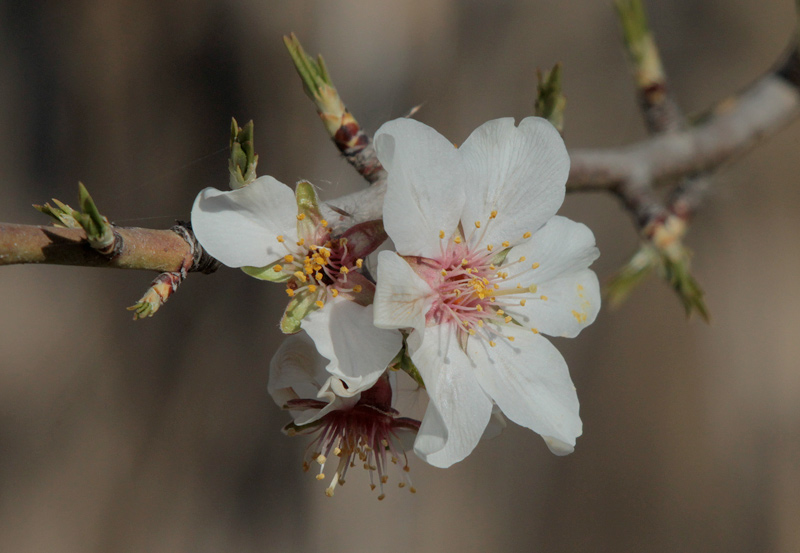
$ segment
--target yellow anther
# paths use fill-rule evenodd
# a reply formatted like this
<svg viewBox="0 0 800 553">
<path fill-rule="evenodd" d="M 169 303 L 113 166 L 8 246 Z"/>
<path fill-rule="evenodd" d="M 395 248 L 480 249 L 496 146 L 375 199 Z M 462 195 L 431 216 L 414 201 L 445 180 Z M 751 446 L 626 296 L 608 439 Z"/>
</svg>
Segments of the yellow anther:
<svg viewBox="0 0 800 553">
<path fill-rule="evenodd" d="M 516 286 L 517 289 L 521 289 L 522 287 L 521 283 L 518 283 Z"/>
<path fill-rule="evenodd" d="M 496 346 L 496 342 L 492 341 L 490 341 L 489 344 L 491 347 L 495 347 Z"/>
<path fill-rule="evenodd" d="M 276 272 L 281 272 L 283 269 L 284 268 L 280 265 L 276 265 L 273 267 L 273 271 Z"/>
<path fill-rule="evenodd" d="M 577 290 L 579 291 L 583 291 L 584 289 L 584 287 L 580 284 L 577 285 Z"/>
<path fill-rule="evenodd" d="M 305 214 L 301 213 L 297 215 L 297 220 L 299 220 L 301 221 L 305 219 Z"/>
<path fill-rule="evenodd" d="M 442 239 L 445 237 L 445 232 L 442 230 L 440 230 L 439 234 L 439 238 Z"/>
<path fill-rule="evenodd" d="M 490 253 L 492 251 L 494 246 L 490 244 L 488 246 L 487 244 L 487 249 Z"/>
<path fill-rule="evenodd" d="M 469 322 L 466 320 L 462 320 L 462 324 L 465 326 L 469 326 Z"/>
<path fill-rule="evenodd" d="M 287 287 L 286 292 L 289 297 L 293 297 L 295 294 L 294 290 Z"/>
<path fill-rule="evenodd" d="M 309 275 L 313 274 L 314 271 L 310 265 L 306 265 L 304 268 L 304 272 Z"/>
<path fill-rule="evenodd" d="M 541 295 L 540 298 L 541 300 L 546 301 L 548 300 L 548 297 L 545 295 Z"/>
<path fill-rule="evenodd" d="M 528 291 L 533 294 L 534 293 L 536 293 L 538 289 L 538 287 L 536 284 L 532 284 L 528 287 Z"/>
<path fill-rule="evenodd" d="M 324 307 L 324 302 L 320 300 L 317 300 L 315 303 L 317 307 L 322 308 Z"/>
<path fill-rule="evenodd" d="M 519 262 L 523 262 L 527 259 L 526 258 L 525 256 L 521 256 L 519 259 Z"/>
<path fill-rule="evenodd" d="M 409 489 L 409 491 L 413 494 L 415 494 L 417 491 L 415 487 L 411 486 Z"/>
<path fill-rule="evenodd" d="M 363 259 L 360 258 L 356 260 L 356 267 L 360 269 L 361 268 L 363 267 Z"/>
<path fill-rule="evenodd" d="M 535 328 L 531 328 L 531 331 L 535 334 L 539 334 L 539 330 Z"/>
<path fill-rule="evenodd" d="M 481 226 L 481 225 L 480 221 L 475 221 L 475 227 L 479 229 Z"/>
<path fill-rule="evenodd" d="M 285 262 L 290 263 L 294 262 L 294 258 L 291 254 L 287 254 L 284 258 Z"/>
<path fill-rule="evenodd" d="M 326 462 L 326 458 L 324 455 L 320 454 L 316 459 L 317 462 L 321 465 L 325 463 Z"/>
<path fill-rule="evenodd" d="M 526 232 L 523 234 L 523 238 L 526 239 L 530 238 L 532 234 L 530 233 L 532 232 Z"/>
<path fill-rule="evenodd" d="M 327 220 L 323 219 L 320 222 L 320 223 L 323 227 L 327 227 L 328 225 L 328 224 Z"/>
<path fill-rule="evenodd" d="M 443 269 L 442 269 L 440 274 L 442 275 L 440 276 L 446 277 L 447 275 L 447 271 Z"/>
<path fill-rule="evenodd" d="M 462 242 L 462 238 L 460 236 L 456 236 L 454 239 L 454 242 L 457 244 L 461 244 Z"/>
<path fill-rule="evenodd" d="M 282 235 L 278 235 L 276 238 L 279 243 L 283 243 L 284 241 L 284 237 Z"/>
<path fill-rule="evenodd" d="M 317 288 L 317 286 L 312 284 L 308 286 L 309 293 L 310 292 L 316 292 Z"/>
<path fill-rule="evenodd" d="M 361 285 L 357 285 L 353 287 L 353 291 L 356 293 L 360 293 L 362 291 L 362 287 Z"/>
<path fill-rule="evenodd" d="M 479 312 L 483 312 L 484 309 L 483 309 L 482 305 L 478 304 L 477 306 L 476 304 L 476 310 Z"/>
<path fill-rule="evenodd" d="M 323 277 L 322 273 L 318 272 L 314 274 L 316 281 L 321 281 Z"/>
<path fill-rule="evenodd" d="M 470 335 L 475 335 L 476 333 L 476 331 L 474 329 L 470 328 L 468 332 L 469 332 Z"/>
<path fill-rule="evenodd" d="M 490 264 L 489 268 L 490 268 L 491 271 L 495 271 L 496 270 L 496 266 L 494 264 Z"/>
<path fill-rule="evenodd" d="M 498 309 L 496 312 L 498 316 L 501 316 L 505 314 L 505 313 L 502 309 Z"/>
<path fill-rule="evenodd" d="M 459 289 L 455 289 L 454 292 L 455 296 L 458 297 L 461 295 L 461 290 Z"/>
<path fill-rule="evenodd" d="M 523 299 L 519 301 L 521 306 L 525 306 L 526 305 L 526 301 L 527 300 Z"/>
<path fill-rule="evenodd" d="M 478 322 L 478 326 L 483 328 L 484 324 L 483 320 L 479 320 Z"/>
<path fill-rule="evenodd" d="M 500 287 L 501 286 L 497 283 L 496 282 L 493 286 L 494 289 L 499 289 Z"/>
<path fill-rule="evenodd" d="M 498 212 L 496 211 L 498 210 L 492 210 L 489 218 L 492 219 L 496 218 Z"/>
<path fill-rule="evenodd" d="M 303 246 L 305 244 L 305 240 L 301 238 L 301 239 L 297 241 L 297 245 L 299 246 Z"/>
<path fill-rule="evenodd" d="M 345 266 L 342 266 L 340 269 L 340 273 L 343 274 L 347 274 L 349 273 L 349 269 Z"/>
<path fill-rule="evenodd" d="M 315 476 L 316 479 L 321 481 L 321 480 L 325 479 L 325 477 L 324 473 L 321 473 Z"/>
<path fill-rule="evenodd" d="M 532 264 L 531 268 L 535 270 L 536 269 L 540 266 L 538 262 L 537 264 L 536 262 Z"/>
<path fill-rule="evenodd" d="M 508 340 L 513 342 L 515 339 L 515 337 L 513 336 L 507 336 L 507 338 Z"/>
<path fill-rule="evenodd" d="M 510 323 L 512 319 L 512 317 L 511 316 L 507 316 L 504 318 L 504 322 L 506 323 Z"/>
<path fill-rule="evenodd" d="M 465 257 L 463 260 L 462 258 L 461 264 L 462 266 L 466 266 L 468 263 L 468 261 Z"/>
<path fill-rule="evenodd" d="M 339 294 L 339 293 L 338 289 L 332 288 L 331 291 L 331 293 L 334 298 L 338 296 Z"/>
<path fill-rule="evenodd" d="M 510 246 L 510 242 L 508 241 L 504 241 L 502 244 L 502 245 L 504 248 L 508 248 Z"/>
</svg>

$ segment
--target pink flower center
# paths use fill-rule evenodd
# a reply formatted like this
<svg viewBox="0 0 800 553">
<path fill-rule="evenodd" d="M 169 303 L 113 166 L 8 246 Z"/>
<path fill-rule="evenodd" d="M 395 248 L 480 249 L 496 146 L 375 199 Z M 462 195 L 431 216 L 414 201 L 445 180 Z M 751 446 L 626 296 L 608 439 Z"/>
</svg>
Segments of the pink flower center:
<svg viewBox="0 0 800 553">
<path fill-rule="evenodd" d="M 446 324 L 456 327 L 460 340 L 470 336 L 477 336 L 487 340 L 490 346 L 495 346 L 498 337 L 514 341 L 513 336 L 504 335 L 502 327 L 510 324 L 521 325 L 527 318 L 518 311 L 530 300 L 547 301 L 547 297 L 543 295 L 536 296 L 537 286 L 533 282 L 534 273 L 539 267 L 539 263 L 528 263 L 525 257 L 510 259 L 511 249 L 531 237 L 532 233 L 526 232 L 514 242 L 505 241 L 500 244 L 483 244 L 486 230 L 497 216 L 497 212 L 493 211 L 484 226 L 479 222 L 474 223 L 475 229 L 465 238 L 462 227 L 451 239 L 445 239 L 445 232 L 440 230 L 441 255 L 434 259 L 421 258 L 407 259 L 437 293 L 433 303 L 426 315 L 426 321 L 429 326 Z M 539 333 L 536 328 L 529 327 L 535 333 Z M 516 282 L 510 285 L 508 279 L 512 279 Z"/>
</svg>

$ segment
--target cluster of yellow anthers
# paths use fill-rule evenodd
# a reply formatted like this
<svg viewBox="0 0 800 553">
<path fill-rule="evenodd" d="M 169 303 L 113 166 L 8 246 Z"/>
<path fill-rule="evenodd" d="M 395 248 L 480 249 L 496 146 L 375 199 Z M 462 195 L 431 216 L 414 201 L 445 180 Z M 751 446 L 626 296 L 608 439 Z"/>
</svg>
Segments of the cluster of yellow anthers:
<svg viewBox="0 0 800 553">
<path fill-rule="evenodd" d="M 337 297 L 340 292 L 349 292 L 360 293 L 362 289 L 361 285 L 346 287 L 348 273 L 352 270 L 362 269 L 363 259 L 356 259 L 349 268 L 346 263 L 347 247 L 346 240 L 341 238 L 337 239 L 327 240 L 321 245 L 313 244 L 306 247 L 304 239 L 297 240 L 296 244 L 299 249 L 292 251 L 286 243 L 283 235 L 278 235 L 277 241 L 284 244 L 289 252 L 283 258 L 284 265 L 276 264 L 272 269 L 277 273 L 291 275 L 287 282 L 286 294 L 291 297 L 301 292 L 318 293 L 320 298 L 315 301 L 316 305 L 321 308 L 324 306 L 325 290 L 329 289 L 333 297 Z M 321 223 L 323 227 L 327 227 L 327 223 L 324 219 Z"/>
</svg>

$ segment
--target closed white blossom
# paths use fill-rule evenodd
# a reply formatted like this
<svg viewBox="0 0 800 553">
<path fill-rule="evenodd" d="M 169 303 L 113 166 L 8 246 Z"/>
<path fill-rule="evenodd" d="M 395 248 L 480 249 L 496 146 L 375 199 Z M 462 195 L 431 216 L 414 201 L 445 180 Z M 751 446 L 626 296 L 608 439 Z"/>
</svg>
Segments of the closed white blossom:
<svg viewBox="0 0 800 553">
<path fill-rule="evenodd" d="M 594 321 L 601 304 L 597 277 L 588 267 L 599 256 L 592 233 L 586 226 L 555 215 L 564 198 L 570 160 L 559 133 L 546 120 L 530 117 L 516 126 L 511 118 L 485 122 L 458 148 L 430 127 L 408 118 L 383 124 L 376 135 L 377 153 L 389 176 L 384 206 L 384 225 L 398 252 L 380 252 L 375 307 L 375 325 L 382 328 L 410 329 L 407 348 L 431 398 L 415 443 L 416 454 L 435 466 L 446 467 L 468 456 L 480 439 L 496 404 L 509 419 L 542 435 L 553 453 L 569 454 L 582 430 L 577 395 L 563 357 L 544 335 L 573 337 Z"/>
</svg>

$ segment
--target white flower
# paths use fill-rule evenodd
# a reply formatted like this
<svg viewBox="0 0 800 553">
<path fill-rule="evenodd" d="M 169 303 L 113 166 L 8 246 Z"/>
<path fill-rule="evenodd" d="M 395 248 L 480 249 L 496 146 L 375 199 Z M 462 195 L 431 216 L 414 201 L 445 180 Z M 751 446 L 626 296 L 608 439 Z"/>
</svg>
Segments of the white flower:
<svg viewBox="0 0 800 553">
<path fill-rule="evenodd" d="M 269 392 L 278 405 L 289 410 L 295 420 L 283 429 L 289 435 L 317 434 L 307 449 L 303 467 L 308 471 L 314 461 L 319 465 L 318 481 L 326 478 L 324 471 L 332 455 L 336 457 L 334 473 L 325 494 L 332 497 L 336 485 L 344 484 L 347 471 L 358 463 L 369 471 L 371 488 L 380 487 L 378 499 L 384 499 L 384 485 L 389 481 L 388 468 L 390 463 L 399 465 L 401 477 L 398 487 L 408 487 L 413 494 L 416 490 L 411 484 L 404 437 L 415 435 L 419 427 L 419 421 L 400 416 L 395 406 L 397 386 L 392 382 L 397 375 L 384 372 L 376 382 L 361 388 L 346 387 L 342 381 L 326 372 L 324 359 L 317 353 L 311 340 L 301 333 L 287 338 L 273 357 L 270 368 Z"/>
<path fill-rule="evenodd" d="M 229 267 L 241 267 L 249 275 L 265 280 L 287 283 L 286 293 L 292 298 L 281 323 L 282 330 L 287 333 L 298 332 L 301 321 L 308 313 L 321 308 L 331 299 L 341 295 L 364 305 L 372 303 L 374 284 L 360 273 L 365 258 L 387 238 L 380 221 L 369 221 L 355 225 L 341 234 L 334 234 L 321 216 L 315 191 L 308 182 L 298 182 L 296 194 L 287 186 L 267 175 L 242 188 L 225 192 L 207 187 L 196 198 L 192 211 L 192 228 L 199 242 L 209 254 Z"/>
<path fill-rule="evenodd" d="M 478 127 L 459 149 L 427 125 L 406 118 L 385 123 L 375 136 L 379 159 L 389 173 L 384 208 L 384 225 L 398 252 L 380 252 L 375 307 L 375 324 L 382 328 L 410 328 L 409 352 L 424 381 L 431 399 L 414 446 L 416 454 L 433 465 L 445 467 L 463 459 L 477 445 L 496 404 L 509 419 L 542 435 L 551 450 L 560 455 L 571 452 L 582 429 L 577 396 L 563 357 L 543 335 L 574 337 L 595 319 L 601 303 L 597 277 L 588 267 L 598 255 L 592 232 L 586 226 L 555 215 L 563 201 L 570 160 L 559 134 L 546 120 L 530 117 L 515 126 L 512 118 L 493 120 Z"/>
</svg>

